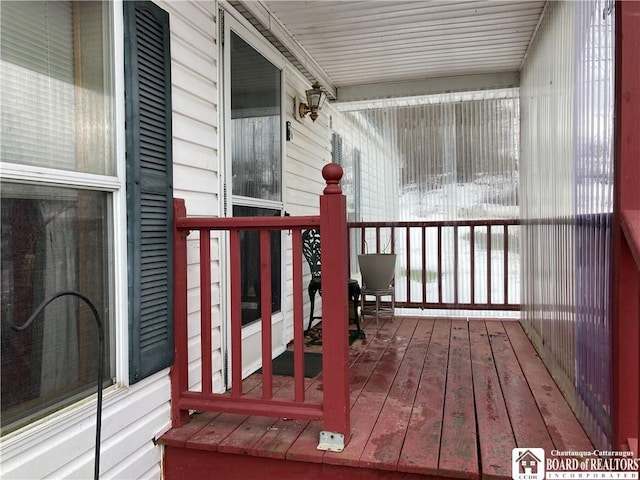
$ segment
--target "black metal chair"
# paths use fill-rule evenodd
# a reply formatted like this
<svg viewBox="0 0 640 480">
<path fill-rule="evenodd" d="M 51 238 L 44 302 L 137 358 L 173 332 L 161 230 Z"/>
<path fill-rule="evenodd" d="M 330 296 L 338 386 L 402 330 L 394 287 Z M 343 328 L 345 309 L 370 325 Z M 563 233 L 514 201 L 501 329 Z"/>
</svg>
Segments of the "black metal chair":
<svg viewBox="0 0 640 480">
<path fill-rule="evenodd" d="M 321 275 L 321 254 L 320 233 L 318 229 L 303 230 L 302 237 L 302 247 L 303 253 L 309 265 L 311 273 L 311 280 L 308 287 L 308 291 L 310 300 L 310 317 L 307 331 L 310 329 L 314 318 L 318 319 L 323 317 L 314 316 L 315 295 L 318 293 L 322 296 Z M 361 289 L 357 280 L 353 279 L 348 279 L 348 295 L 353 307 L 354 318 L 358 333 L 360 338 L 364 338 L 364 332 L 361 330 L 358 313 L 358 307 Z"/>
</svg>

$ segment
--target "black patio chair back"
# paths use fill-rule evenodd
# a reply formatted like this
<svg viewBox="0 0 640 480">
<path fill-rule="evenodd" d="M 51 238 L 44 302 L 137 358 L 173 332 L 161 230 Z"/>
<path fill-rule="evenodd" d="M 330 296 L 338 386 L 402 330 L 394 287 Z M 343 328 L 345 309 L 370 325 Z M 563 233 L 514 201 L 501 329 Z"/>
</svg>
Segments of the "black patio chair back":
<svg viewBox="0 0 640 480">
<path fill-rule="evenodd" d="M 311 271 L 312 278 L 317 279 L 321 278 L 321 253 L 320 232 L 317 228 L 303 231 L 302 236 L 302 249 Z"/>
<path fill-rule="evenodd" d="M 321 273 L 321 246 L 320 233 L 319 229 L 310 229 L 302 232 L 302 246 L 303 254 L 309 265 L 311 274 L 311 279 L 309 283 L 308 290 L 310 302 L 310 315 L 307 330 L 311 329 L 313 320 L 322 318 L 314 315 L 315 297 L 316 293 L 322 296 Z M 360 296 L 360 287 L 358 281 L 353 279 L 348 279 L 348 294 L 352 304 L 352 309 L 354 318 L 360 338 L 364 338 L 364 333 L 361 329 L 357 309 Z"/>
</svg>

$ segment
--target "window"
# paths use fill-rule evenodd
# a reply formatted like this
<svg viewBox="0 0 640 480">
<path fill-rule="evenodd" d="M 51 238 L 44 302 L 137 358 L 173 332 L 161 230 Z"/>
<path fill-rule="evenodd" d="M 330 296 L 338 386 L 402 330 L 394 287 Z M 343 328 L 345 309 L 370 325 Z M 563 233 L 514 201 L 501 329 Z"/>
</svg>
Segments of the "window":
<svg viewBox="0 0 640 480">
<path fill-rule="evenodd" d="M 231 31 L 231 150 L 233 179 L 232 184 L 232 194 L 237 196 L 270 201 L 282 201 L 282 189 L 281 98 L 281 71 L 235 33 Z"/>
<path fill-rule="evenodd" d="M 111 19 L 108 2 L 19 2 L 3 1 L 0 5 L 0 65 L 2 72 L 0 91 L 1 124 L 0 159 L 6 172 L 1 185 L 1 304 L 1 417 L 2 433 L 15 429 L 94 392 L 97 366 L 97 335 L 92 313 L 74 297 L 60 297 L 46 309 L 28 331 L 18 332 L 11 329 L 12 324 L 23 324 L 43 300 L 60 291 L 73 290 L 88 296 L 98 309 L 109 342 L 111 328 L 113 241 L 113 196 L 118 187 L 114 154 L 111 37 Z M 112 350 L 106 346 L 105 378 L 112 378 L 114 369 Z"/>
</svg>

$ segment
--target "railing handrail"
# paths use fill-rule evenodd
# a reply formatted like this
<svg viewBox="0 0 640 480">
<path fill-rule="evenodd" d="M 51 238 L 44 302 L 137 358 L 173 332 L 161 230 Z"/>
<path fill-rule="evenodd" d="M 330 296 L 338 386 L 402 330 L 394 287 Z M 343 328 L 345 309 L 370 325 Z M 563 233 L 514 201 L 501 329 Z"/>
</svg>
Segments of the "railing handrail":
<svg viewBox="0 0 640 480">
<path fill-rule="evenodd" d="M 505 219 L 492 219 L 446 220 L 407 221 L 368 221 L 348 222 L 348 228 L 377 227 L 381 228 L 402 227 L 427 227 L 484 226 L 501 226 L 505 225 L 510 226 L 520 225 L 522 220 L 513 218 Z"/>
<path fill-rule="evenodd" d="M 316 216 L 255 217 L 226 217 L 204 216 L 196 216 L 180 217 L 175 220 L 176 229 L 185 231 L 196 230 L 227 231 L 230 230 L 262 230 L 266 229 L 275 230 L 303 229 L 310 228 L 319 228 L 320 224 L 320 215 Z"/>
</svg>

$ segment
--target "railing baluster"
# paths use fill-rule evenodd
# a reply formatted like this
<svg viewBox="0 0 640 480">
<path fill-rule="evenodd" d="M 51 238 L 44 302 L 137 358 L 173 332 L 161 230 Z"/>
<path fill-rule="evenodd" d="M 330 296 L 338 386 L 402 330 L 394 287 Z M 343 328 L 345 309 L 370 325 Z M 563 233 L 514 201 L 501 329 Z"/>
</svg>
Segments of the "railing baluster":
<svg viewBox="0 0 640 480">
<path fill-rule="evenodd" d="M 475 304 L 475 225 L 471 225 L 470 228 L 470 302 L 472 305 Z"/>
<path fill-rule="evenodd" d="M 242 394 L 242 333 L 241 284 L 240 236 L 238 229 L 233 229 L 229 231 L 230 239 L 229 245 L 230 255 L 230 276 L 231 306 L 230 310 L 231 316 L 231 365 L 232 387 L 232 397 L 239 398 Z"/>
<path fill-rule="evenodd" d="M 508 268 L 509 264 L 508 260 L 509 254 L 509 234 L 508 225 L 504 224 L 503 227 L 503 236 L 504 240 L 503 245 L 503 250 L 504 254 L 503 261 L 503 270 L 504 292 L 504 304 L 507 305 L 508 304 L 509 290 L 509 273 Z"/>
<path fill-rule="evenodd" d="M 380 253 L 381 251 L 381 242 L 380 233 L 381 227 L 377 226 L 375 229 L 376 243 L 376 253 Z"/>
<path fill-rule="evenodd" d="M 411 240 L 410 236 L 411 232 L 410 227 L 406 226 L 406 237 L 405 241 L 406 245 L 406 280 L 407 298 L 407 302 L 411 302 L 411 271 L 412 273 L 411 264 Z"/>
<path fill-rule="evenodd" d="M 422 239 L 422 304 L 426 306 L 427 300 L 427 264 L 426 259 L 427 255 L 426 234 L 426 227 L 423 226 L 421 229 Z"/>
<path fill-rule="evenodd" d="M 492 285 L 491 281 L 492 277 L 492 239 L 491 224 L 488 224 L 487 227 L 487 304 L 492 306 L 492 294 L 491 296 Z"/>
<path fill-rule="evenodd" d="M 458 305 L 458 284 L 459 280 L 458 263 L 458 226 L 454 224 L 453 228 L 454 246 L 454 304 Z"/>
<path fill-rule="evenodd" d="M 200 230 L 199 234 L 200 254 L 200 303 L 201 325 L 201 374 L 202 392 L 206 394 L 212 394 L 212 349 L 211 308 L 211 267 L 210 244 L 210 230 Z"/>
<path fill-rule="evenodd" d="M 304 354 L 303 295 L 302 272 L 302 242 L 300 230 L 292 230 L 292 252 L 293 274 L 293 318 L 294 340 L 294 400 L 301 403 L 305 398 L 304 391 Z"/>
<path fill-rule="evenodd" d="M 271 253 L 270 230 L 260 230 L 260 280 L 261 322 L 262 352 L 262 399 L 271 399 L 273 395 L 272 356 L 272 308 L 271 304 L 272 300 L 271 283 Z"/>
<path fill-rule="evenodd" d="M 437 278 L 438 286 L 438 303 L 442 304 L 442 226 L 438 225 L 437 230 L 437 251 L 438 259 L 437 257 L 438 273 L 438 280 Z"/>
<path fill-rule="evenodd" d="M 395 228 L 396 227 L 392 226 L 390 228 L 390 238 L 389 243 L 391 248 L 390 249 L 390 253 L 395 253 Z"/>
</svg>

